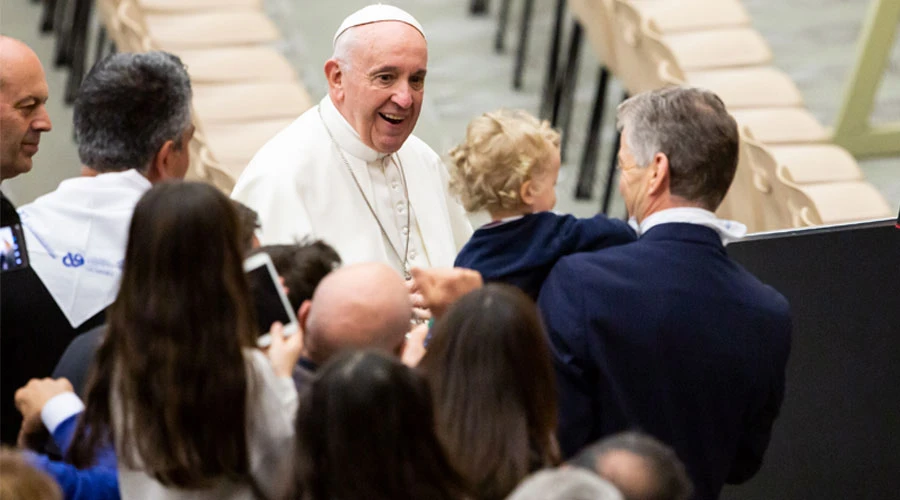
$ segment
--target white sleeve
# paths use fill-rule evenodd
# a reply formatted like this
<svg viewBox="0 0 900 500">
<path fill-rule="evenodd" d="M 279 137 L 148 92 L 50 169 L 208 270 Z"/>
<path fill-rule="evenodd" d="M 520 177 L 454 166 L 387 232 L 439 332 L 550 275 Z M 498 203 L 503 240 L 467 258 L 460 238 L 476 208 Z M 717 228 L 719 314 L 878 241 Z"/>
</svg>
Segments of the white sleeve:
<svg viewBox="0 0 900 500">
<path fill-rule="evenodd" d="M 84 411 L 85 407 L 83 403 L 77 395 L 73 392 L 64 392 L 53 397 L 47 401 L 41 411 L 41 419 L 48 431 L 52 434 L 61 423 L 73 416 Z"/>
<path fill-rule="evenodd" d="M 252 378 L 248 386 L 252 392 L 248 398 L 248 439 L 247 444 L 250 457 L 250 472 L 259 487 L 268 498 L 280 498 L 291 483 L 293 471 L 295 423 L 298 406 L 298 395 L 292 377 L 277 377 L 269 361 L 261 351 L 252 349 L 249 355 L 252 367 Z"/>
<path fill-rule="evenodd" d="M 311 222 L 293 176 L 300 172 L 292 172 L 275 163 L 284 159 L 269 161 L 271 155 L 260 152 L 251 162 L 239 180 L 231 194 L 232 198 L 246 205 L 256 211 L 260 219 L 262 236 L 259 241 L 264 245 L 275 244 L 290 244 L 298 242 L 313 233 Z"/>
</svg>

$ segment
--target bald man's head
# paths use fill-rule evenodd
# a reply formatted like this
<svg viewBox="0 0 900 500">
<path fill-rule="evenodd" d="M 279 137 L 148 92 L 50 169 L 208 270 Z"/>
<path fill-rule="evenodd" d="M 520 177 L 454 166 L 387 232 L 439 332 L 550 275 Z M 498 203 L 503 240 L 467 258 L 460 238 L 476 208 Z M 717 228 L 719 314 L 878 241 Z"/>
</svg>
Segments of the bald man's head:
<svg viewBox="0 0 900 500">
<path fill-rule="evenodd" d="M 314 363 L 321 365 L 338 352 L 345 349 L 375 348 L 399 355 L 405 335 L 409 329 L 412 307 L 405 284 L 397 272 L 385 264 L 376 263 L 350 265 L 332 272 L 321 281 L 315 291 L 312 300 L 301 307 L 301 320 L 304 324 L 307 354 Z"/>
<path fill-rule="evenodd" d="M 32 156 L 37 153 L 41 133 L 50 130 L 52 126 L 45 105 L 49 95 L 45 74 L 39 59 L 32 49 L 19 40 L 0 35 L 0 181 L 31 171 L 32 165 Z"/>
</svg>

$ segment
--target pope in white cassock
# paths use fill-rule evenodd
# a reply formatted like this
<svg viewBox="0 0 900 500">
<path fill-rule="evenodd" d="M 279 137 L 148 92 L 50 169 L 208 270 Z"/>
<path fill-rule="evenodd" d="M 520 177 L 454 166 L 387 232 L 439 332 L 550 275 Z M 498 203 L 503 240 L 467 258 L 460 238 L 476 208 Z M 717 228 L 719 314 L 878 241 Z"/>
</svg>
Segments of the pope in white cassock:
<svg viewBox="0 0 900 500">
<path fill-rule="evenodd" d="M 240 177 L 231 196 L 259 212 L 263 231 L 262 244 L 292 243 L 308 236 L 323 240 L 335 248 L 345 263 L 378 261 L 388 263 L 408 278 L 410 267 L 452 267 L 458 249 L 469 239 L 472 229 L 461 206 L 447 193 L 448 179 L 446 169 L 439 156 L 412 133 L 421 110 L 427 65 L 427 44 L 421 25 L 402 9 L 385 5 L 370 5 L 347 17 L 334 35 L 334 56 L 324 64 L 330 93 L 262 147 Z"/>
</svg>

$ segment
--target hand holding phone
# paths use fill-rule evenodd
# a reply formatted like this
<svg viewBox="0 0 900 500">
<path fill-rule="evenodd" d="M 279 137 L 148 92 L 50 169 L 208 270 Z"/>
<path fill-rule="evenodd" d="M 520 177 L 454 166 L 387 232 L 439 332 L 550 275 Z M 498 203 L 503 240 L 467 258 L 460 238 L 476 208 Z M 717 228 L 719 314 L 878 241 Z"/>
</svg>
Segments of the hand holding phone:
<svg viewBox="0 0 900 500">
<path fill-rule="evenodd" d="M 270 361 L 277 376 L 282 377 L 290 377 L 300 357 L 303 347 L 303 337 L 302 333 L 288 335 L 284 334 L 283 327 L 280 323 L 275 323 L 270 330 L 269 335 L 271 341 L 266 354 Z"/>
<path fill-rule="evenodd" d="M 257 332 L 259 336 L 256 344 L 260 347 L 267 347 L 272 341 L 270 333 L 273 323 L 278 323 L 282 324 L 281 330 L 284 336 L 292 335 L 299 331 L 299 326 L 294 312 L 285 294 L 269 255 L 261 252 L 248 258 L 244 262 L 244 269 L 247 274 L 257 323 Z"/>
</svg>

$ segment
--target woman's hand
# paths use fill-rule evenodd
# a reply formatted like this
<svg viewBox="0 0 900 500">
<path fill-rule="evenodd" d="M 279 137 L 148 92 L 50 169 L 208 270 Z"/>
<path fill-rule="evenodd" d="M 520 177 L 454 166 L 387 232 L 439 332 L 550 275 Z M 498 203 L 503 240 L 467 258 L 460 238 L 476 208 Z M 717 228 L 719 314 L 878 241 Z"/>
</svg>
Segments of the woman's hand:
<svg viewBox="0 0 900 500">
<path fill-rule="evenodd" d="M 282 323 L 274 322 L 270 330 L 271 343 L 267 351 L 267 355 L 271 362 L 276 375 L 280 377 L 290 377 L 303 349 L 303 333 L 299 326 L 297 332 L 287 336 L 284 335 L 284 329 Z"/>
</svg>

